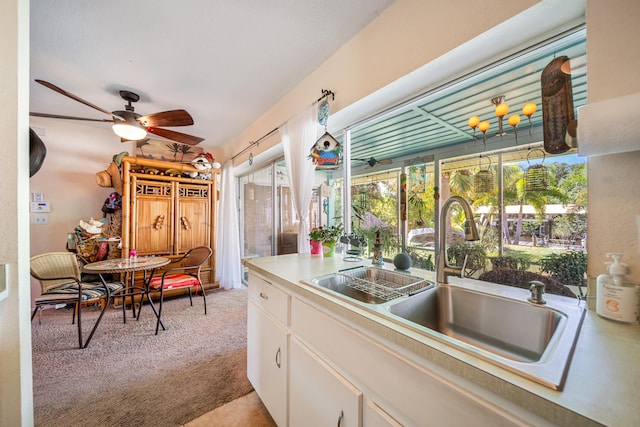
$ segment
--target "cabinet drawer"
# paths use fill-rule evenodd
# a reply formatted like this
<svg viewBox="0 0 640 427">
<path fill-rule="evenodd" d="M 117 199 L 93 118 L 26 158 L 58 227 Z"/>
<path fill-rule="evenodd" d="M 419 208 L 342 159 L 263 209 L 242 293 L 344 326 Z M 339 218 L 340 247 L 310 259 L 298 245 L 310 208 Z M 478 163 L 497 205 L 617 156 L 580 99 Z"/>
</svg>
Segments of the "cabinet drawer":
<svg viewBox="0 0 640 427">
<path fill-rule="evenodd" d="M 266 311 L 275 319 L 284 325 L 288 327 L 290 318 L 289 314 L 290 296 L 285 292 L 254 272 L 250 272 L 249 277 L 248 289 L 249 293 L 249 298 Z"/>
</svg>

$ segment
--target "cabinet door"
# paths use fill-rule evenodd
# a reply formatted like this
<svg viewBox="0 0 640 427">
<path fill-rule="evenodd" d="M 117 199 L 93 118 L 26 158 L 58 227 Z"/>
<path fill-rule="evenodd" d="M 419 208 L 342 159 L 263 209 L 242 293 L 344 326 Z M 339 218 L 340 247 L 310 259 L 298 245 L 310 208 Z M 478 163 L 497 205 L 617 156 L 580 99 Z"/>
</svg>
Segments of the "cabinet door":
<svg viewBox="0 0 640 427">
<path fill-rule="evenodd" d="M 210 224 L 210 208 L 211 204 L 210 199 L 211 186 L 207 185 L 196 185 L 180 184 L 178 188 L 178 193 L 176 209 L 176 253 L 183 253 L 194 247 L 201 246 L 210 246 L 210 237 L 211 233 Z"/>
<path fill-rule="evenodd" d="M 290 354 L 290 426 L 322 427 L 327 426 L 350 427 L 358 427 L 362 425 L 362 392 L 354 386 L 294 337 L 292 336 Z"/>
<path fill-rule="evenodd" d="M 160 254 L 172 254 L 173 246 L 173 187 L 170 182 L 159 182 L 139 180 L 136 183 L 135 195 L 132 199 L 132 221 L 131 228 L 133 237 L 131 242 L 131 248 L 137 250 L 139 255 Z"/>
<path fill-rule="evenodd" d="M 248 302 L 247 337 L 247 376 L 265 406 L 278 426 L 287 426 L 287 400 L 288 333 L 251 300 Z"/>
</svg>

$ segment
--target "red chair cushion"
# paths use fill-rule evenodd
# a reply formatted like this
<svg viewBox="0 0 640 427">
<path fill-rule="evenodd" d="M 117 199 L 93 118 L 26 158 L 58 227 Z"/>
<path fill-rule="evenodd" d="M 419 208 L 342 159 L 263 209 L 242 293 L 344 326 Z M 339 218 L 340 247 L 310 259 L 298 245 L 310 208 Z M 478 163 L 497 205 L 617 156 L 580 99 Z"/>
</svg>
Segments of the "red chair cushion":
<svg viewBox="0 0 640 427">
<path fill-rule="evenodd" d="M 186 274 L 174 274 L 165 276 L 164 285 L 164 289 L 175 289 L 184 287 L 199 286 L 200 284 L 197 278 Z M 151 280 L 150 284 L 150 288 L 158 290 L 162 287 L 162 277 L 156 277 Z"/>
</svg>

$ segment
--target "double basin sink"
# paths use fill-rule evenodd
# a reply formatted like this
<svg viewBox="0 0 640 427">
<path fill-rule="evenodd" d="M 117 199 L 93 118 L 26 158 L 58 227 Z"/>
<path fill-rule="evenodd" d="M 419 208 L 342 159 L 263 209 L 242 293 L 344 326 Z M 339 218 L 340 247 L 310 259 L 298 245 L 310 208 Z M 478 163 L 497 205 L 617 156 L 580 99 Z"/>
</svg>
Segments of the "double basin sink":
<svg viewBox="0 0 640 427">
<path fill-rule="evenodd" d="M 584 310 L 577 299 L 545 294 L 547 302 L 544 306 L 526 301 L 530 294 L 528 290 L 493 284 L 486 286 L 487 291 L 481 291 L 483 282 L 465 278 L 460 285 L 436 284 L 419 277 L 375 267 L 361 267 L 352 270 L 315 278 L 312 283 L 348 298 L 365 304 L 378 313 L 403 325 L 458 349 L 474 355 L 553 389 L 560 390 L 563 385 L 584 315 Z M 385 292 L 384 288 L 390 288 L 390 292 Z"/>
</svg>

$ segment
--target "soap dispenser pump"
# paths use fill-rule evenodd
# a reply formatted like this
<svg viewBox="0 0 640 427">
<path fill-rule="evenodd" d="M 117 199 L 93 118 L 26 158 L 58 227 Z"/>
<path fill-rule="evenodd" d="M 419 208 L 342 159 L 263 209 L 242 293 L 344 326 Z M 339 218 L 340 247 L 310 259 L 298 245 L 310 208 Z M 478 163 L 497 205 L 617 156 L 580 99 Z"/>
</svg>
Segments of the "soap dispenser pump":
<svg viewBox="0 0 640 427">
<path fill-rule="evenodd" d="M 602 274 L 597 277 L 596 290 L 596 313 L 602 317 L 620 322 L 635 325 L 640 324 L 640 286 L 632 284 L 626 273 L 626 264 L 619 261 L 624 255 L 620 253 L 611 253 L 606 255 L 614 260 L 610 263 L 606 263 L 609 267 L 609 273 Z"/>
</svg>

